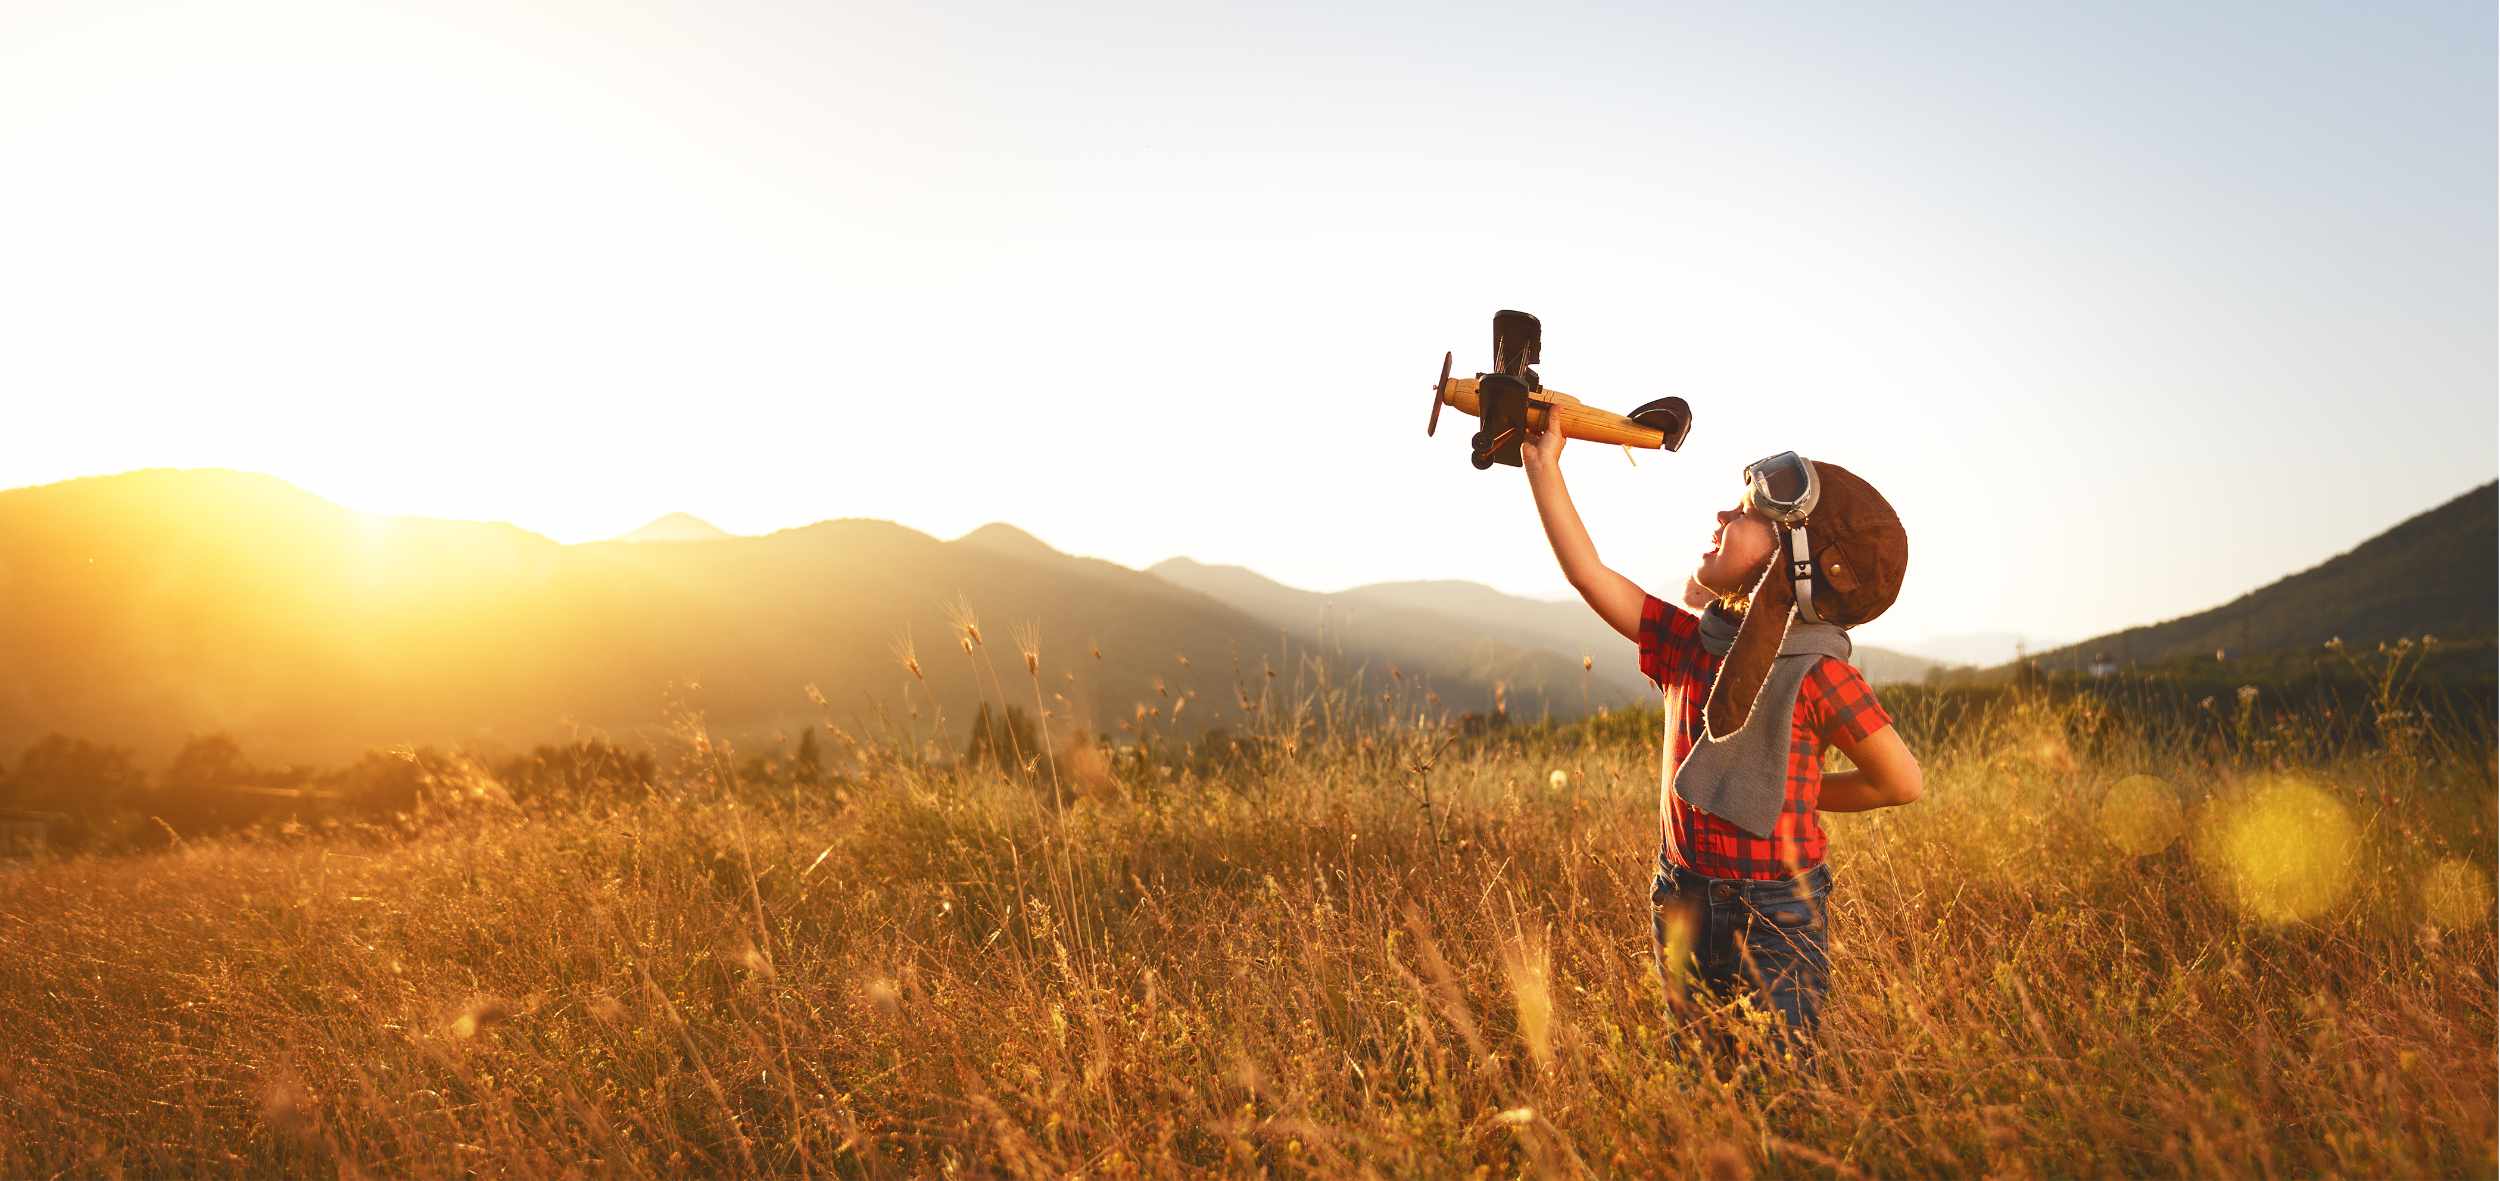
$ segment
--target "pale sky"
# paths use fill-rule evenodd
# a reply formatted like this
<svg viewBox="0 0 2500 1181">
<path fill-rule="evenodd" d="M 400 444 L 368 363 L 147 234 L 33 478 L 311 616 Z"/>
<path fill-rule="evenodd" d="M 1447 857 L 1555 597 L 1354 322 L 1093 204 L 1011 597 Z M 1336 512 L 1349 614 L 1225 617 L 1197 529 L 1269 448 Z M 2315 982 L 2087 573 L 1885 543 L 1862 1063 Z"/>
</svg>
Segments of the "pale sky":
<svg viewBox="0 0 2500 1181">
<path fill-rule="evenodd" d="M 1518 471 L 1467 467 L 1464 417 L 1425 440 L 1429 380 L 1447 348 L 1464 372 L 1489 365 L 1489 314 L 1513 306 L 1544 318 L 1547 382 L 1617 411 L 1670 391 L 1692 402 L 1698 425 L 1679 456 L 1574 445 L 1565 467 L 1605 559 L 1662 592 L 1678 586 L 1747 459 L 1789 448 L 1847 465 L 1889 493 L 1913 538 L 1908 589 L 1869 643 L 1988 629 L 2067 639 L 2198 610 L 2329 555 L 2500 472 L 2495 385 L 2495 38 L 2493 5 L 1450 5 L 345 3 L 0 3 L 0 487 L 168 464 L 265 470 L 363 511 L 506 520 L 566 541 L 604 537 L 678 509 L 745 533 L 846 516 L 886 517 L 944 537 L 1005 519 L 1064 549 L 1140 566 L 1180 553 L 1324 590 L 1395 578 L 1468 578 L 1531 594 L 1562 587 Z"/>
</svg>

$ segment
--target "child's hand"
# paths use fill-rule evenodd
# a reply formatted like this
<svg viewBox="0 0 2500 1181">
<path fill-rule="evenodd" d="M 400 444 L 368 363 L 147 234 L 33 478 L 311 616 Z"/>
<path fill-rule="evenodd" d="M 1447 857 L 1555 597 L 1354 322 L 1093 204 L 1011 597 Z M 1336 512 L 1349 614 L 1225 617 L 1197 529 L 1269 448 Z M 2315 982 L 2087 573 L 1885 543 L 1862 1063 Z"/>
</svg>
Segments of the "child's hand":
<svg viewBox="0 0 2500 1181">
<path fill-rule="evenodd" d="M 1530 431 L 1522 442 L 1521 453 L 1523 465 L 1532 470 L 1549 473 L 1556 470 L 1567 437 L 1560 428 L 1559 416 L 1548 412 L 1543 429 Z M 1547 399 L 1560 403 L 1578 401 L 1568 395 L 1548 394 Z"/>
</svg>

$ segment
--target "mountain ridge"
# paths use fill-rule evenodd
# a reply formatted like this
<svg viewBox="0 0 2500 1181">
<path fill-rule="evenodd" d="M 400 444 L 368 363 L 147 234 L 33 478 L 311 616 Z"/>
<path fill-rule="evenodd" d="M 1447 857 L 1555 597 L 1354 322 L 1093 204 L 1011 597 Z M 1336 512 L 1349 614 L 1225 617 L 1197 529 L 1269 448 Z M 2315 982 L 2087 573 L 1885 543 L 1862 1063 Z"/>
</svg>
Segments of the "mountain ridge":
<svg viewBox="0 0 2500 1181">
<path fill-rule="evenodd" d="M 1403 580 L 1362 585 L 1337 592 L 1296 591 L 1344 606 L 1421 611 L 1445 622 L 1450 633 L 1488 640 L 1526 651 L 1551 653 L 1573 663 L 1592 659 L 1598 680 L 1624 694 L 1647 696 L 1651 686 L 1637 670 L 1637 647 L 1596 616 L 1580 599 L 1544 600 L 1509 594 L 1487 585 L 1465 580 Z M 1861 643 L 1850 660 L 1873 683 L 1919 680 L 1935 662 L 1912 654 Z M 1273 582 L 1241 566 L 1211 566 L 1185 558 L 1172 558 L 1147 569 L 1182 579 L 1207 579 L 1212 586 L 1244 574 Z"/>
<path fill-rule="evenodd" d="M 193 734 L 228 731 L 258 758 L 327 762 L 401 744 L 466 743 L 510 748 L 582 733 L 644 733 L 700 719 L 716 736 L 765 739 L 819 723 L 956 743 L 981 702 L 1015 705 L 1054 729 L 1186 735 L 1245 724 L 1241 703 L 1303 679 L 1352 686 L 1390 662 L 1360 647 L 1329 647 L 1138 571 L 1049 549 L 1018 530 L 944 541 L 890 521 L 853 518 L 693 545 L 604 541 L 565 545 L 510 525 L 357 514 L 276 478 L 216 469 L 160 469 L 0 492 L 0 650 L 12 654 L 11 676 L 0 678 L 0 758 L 53 731 L 131 747 L 159 758 Z M 1492 709 L 1496 688 L 1452 663 L 1421 676 L 1452 713 Z M 1579 696 L 1511 685 L 1511 711 L 1576 711 Z M 1037 642 L 1038 669 L 1025 673 L 1021 640 Z M 966 619 L 978 619 L 983 639 L 967 649 Z M 693 712 L 670 722 L 671 700 Z"/>
<path fill-rule="evenodd" d="M 723 735 L 769 735 L 823 722 L 950 739 L 998 689 L 1054 726 L 1181 733 L 1245 724 L 1236 693 L 1261 690 L 1263 665 L 1288 676 L 1325 667 L 1332 684 L 1432 696 L 1450 713 L 1490 711 L 1501 698 L 1515 717 L 1649 701 L 1632 646 L 1577 603 L 1527 600 L 1462 580 L 1407 580 L 1328 593 L 1297 590 L 1250 570 L 1175 558 L 1142 570 L 1059 552 L 1018 527 L 995 522 L 948 541 L 881 518 L 846 518 L 695 545 L 555 541 L 510 524 L 360 514 L 260 472 L 162 468 L 0 491 L 0 647 L 13 661 L 0 686 L 0 757 L 51 730 L 163 752 L 194 733 L 228 731 L 264 756 L 321 760 L 422 741 L 525 744 L 573 733 L 651 730 L 677 696 Z M 2311 647 L 2336 634 L 2357 645 L 2430 631 L 2461 641 L 2491 636 L 2495 602 L 2495 487 L 2488 482 L 2329 559 L 2210 610 L 2042 653 L 2043 667 L 2081 666 L 2100 650 L 2143 664 L 2202 653 Z M 1039 640 L 1040 675 L 1021 679 L 1021 639 Z M 965 651 L 964 613 L 982 619 L 984 646 Z M 833 705 L 804 704 L 811 684 Z"/>
<path fill-rule="evenodd" d="M 702 519 L 683 512 L 671 512 L 611 540 L 633 543 L 670 543 L 724 540 L 734 536 Z"/>
<path fill-rule="evenodd" d="M 2121 630 L 2043 652 L 2032 659 L 2043 669 L 2080 669 L 2104 658 L 2120 666 L 2227 655 L 2315 650 L 2335 637 L 2360 647 L 2433 633 L 2443 640 L 2472 642 L 2493 639 L 2500 596 L 2500 481 L 2487 482 L 2408 518 L 2315 565 L 2272 580 L 2217 606 L 2172 619 Z"/>
</svg>

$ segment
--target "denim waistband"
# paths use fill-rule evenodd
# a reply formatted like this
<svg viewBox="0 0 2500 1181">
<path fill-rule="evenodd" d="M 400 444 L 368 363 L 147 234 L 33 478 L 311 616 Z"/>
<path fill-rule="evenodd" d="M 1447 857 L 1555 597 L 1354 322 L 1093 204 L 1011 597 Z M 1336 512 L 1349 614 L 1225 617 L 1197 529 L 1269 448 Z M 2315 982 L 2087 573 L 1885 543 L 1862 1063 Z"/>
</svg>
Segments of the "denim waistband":
<svg viewBox="0 0 2500 1181">
<path fill-rule="evenodd" d="M 1746 879 L 1717 877 L 1672 864 L 1661 857 L 1653 876 L 1653 901 L 1661 901 L 1673 894 L 1696 894 L 1717 901 L 1741 899 L 1758 902 L 1796 901 L 1800 887 L 1819 895 L 1830 891 L 1833 878 L 1827 863 L 1819 863 L 1788 878 L 1776 879 Z"/>
</svg>

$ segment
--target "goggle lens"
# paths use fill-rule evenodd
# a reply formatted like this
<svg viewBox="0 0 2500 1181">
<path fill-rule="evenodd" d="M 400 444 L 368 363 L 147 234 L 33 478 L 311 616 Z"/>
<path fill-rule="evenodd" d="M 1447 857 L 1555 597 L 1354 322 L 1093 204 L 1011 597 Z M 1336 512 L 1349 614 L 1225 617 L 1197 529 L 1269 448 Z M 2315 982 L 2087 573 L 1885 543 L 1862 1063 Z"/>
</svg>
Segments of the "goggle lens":
<svg viewBox="0 0 2500 1181">
<path fill-rule="evenodd" d="M 1814 490 L 1811 470 L 1804 459 L 1794 452 L 1785 452 L 1748 465 L 1744 473 L 1748 485 L 1744 500 L 1750 508 L 1776 515 L 1792 512 L 1810 511 L 1811 506 L 1804 504 Z"/>
<path fill-rule="evenodd" d="M 1801 465 L 1789 462 L 1775 465 L 1762 473 L 1768 495 L 1772 500 L 1785 504 L 1795 502 L 1805 494 L 1806 482 Z"/>
</svg>

